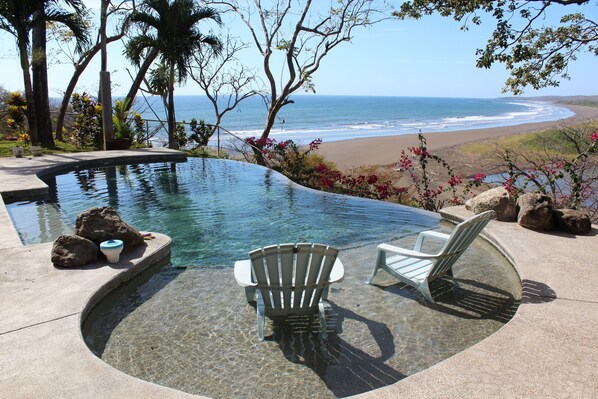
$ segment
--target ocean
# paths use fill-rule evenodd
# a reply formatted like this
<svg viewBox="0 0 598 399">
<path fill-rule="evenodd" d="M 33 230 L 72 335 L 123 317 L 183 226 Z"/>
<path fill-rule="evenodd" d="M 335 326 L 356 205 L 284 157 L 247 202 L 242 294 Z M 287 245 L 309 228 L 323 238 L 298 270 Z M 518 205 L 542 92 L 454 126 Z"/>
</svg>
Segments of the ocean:
<svg viewBox="0 0 598 399">
<path fill-rule="evenodd" d="M 305 144 L 317 138 L 326 142 L 359 138 L 408 134 L 423 132 L 445 132 L 516 125 L 537 122 L 554 121 L 575 115 L 569 109 L 545 102 L 509 98 L 485 99 L 459 98 L 349 96 L 297 95 L 290 98 L 295 102 L 284 107 L 280 113 L 270 136 L 278 141 L 289 139 Z M 220 126 L 242 138 L 261 135 L 267 109 L 262 99 L 255 97 L 243 102 L 234 110 L 225 115 Z M 175 96 L 176 120 L 189 122 L 193 118 L 210 123 L 214 121 L 214 114 L 208 99 L 203 96 Z M 134 107 L 147 119 L 165 119 L 161 99 L 156 97 L 139 98 Z M 158 140 L 164 139 L 165 135 L 161 133 Z"/>
</svg>

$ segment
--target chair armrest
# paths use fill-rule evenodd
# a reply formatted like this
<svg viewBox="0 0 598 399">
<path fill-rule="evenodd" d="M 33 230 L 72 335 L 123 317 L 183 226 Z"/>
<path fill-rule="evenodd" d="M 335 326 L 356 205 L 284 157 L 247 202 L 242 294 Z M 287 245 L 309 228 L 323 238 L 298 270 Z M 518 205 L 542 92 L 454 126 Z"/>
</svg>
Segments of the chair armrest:
<svg viewBox="0 0 598 399">
<path fill-rule="evenodd" d="M 239 285 L 242 287 L 248 287 L 257 285 L 258 284 L 252 281 L 252 276 L 251 271 L 252 269 L 251 260 L 244 260 L 236 261 L 234 265 L 234 276 L 237 283 Z"/>
<path fill-rule="evenodd" d="M 446 242 L 450 237 L 450 235 L 443 233 L 442 233 L 435 231 L 430 230 L 428 231 L 424 231 L 419 233 L 417 240 L 415 244 L 414 249 L 415 251 L 419 251 L 421 252 L 425 237 L 426 238 L 431 238 L 440 240 Z"/>
<path fill-rule="evenodd" d="M 390 252 L 393 253 L 409 257 L 421 259 L 433 259 L 438 258 L 438 254 L 426 254 L 418 251 L 406 249 L 388 244 L 383 243 L 383 244 L 378 245 L 378 251 Z"/>
<path fill-rule="evenodd" d="M 449 236 L 451 235 L 431 230 L 429 231 L 424 231 L 418 234 L 421 236 L 436 238 L 442 240 L 447 240 L 451 237 Z"/>
<path fill-rule="evenodd" d="M 342 263 L 338 257 L 335 261 L 328 280 L 330 284 L 331 283 L 339 282 L 343 281 L 344 277 L 344 267 Z"/>
</svg>

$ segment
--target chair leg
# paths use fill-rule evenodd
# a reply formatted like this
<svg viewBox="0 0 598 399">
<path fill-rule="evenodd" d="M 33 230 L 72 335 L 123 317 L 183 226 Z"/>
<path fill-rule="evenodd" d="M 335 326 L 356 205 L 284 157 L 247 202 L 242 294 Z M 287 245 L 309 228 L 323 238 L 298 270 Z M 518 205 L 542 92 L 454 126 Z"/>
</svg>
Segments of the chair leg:
<svg viewBox="0 0 598 399">
<path fill-rule="evenodd" d="M 427 281 L 425 281 L 419 286 L 419 290 L 423 295 L 425 299 L 432 303 L 435 303 L 428 285 Z"/>
<path fill-rule="evenodd" d="M 261 296 L 261 292 L 257 290 L 257 304 L 256 308 L 257 312 L 257 317 L 258 337 L 260 341 L 264 341 L 264 336 L 265 314 L 265 306 L 263 300 Z"/>
<path fill-rule="evenodd" d="M 386 264 L 386 254 L 384 251 L 378 250 L 376 261 L 372 272 L 370 278 L 365 282 L 370 285 L 377 272 L 379 270 L 381 266 Z"/>
<path fill-rule="evenodd" d="M 319 305 L 319 314 L 320 328 L 323 338 L 327 338 L 327 324 L 325 316 L 325 309 L 324 302 L 320 300 Z"/>
<path fill-rule="evenodd" d="M 255 302 L 256 300 L 256 288 L 254 287 L 245 287 L 245 291 L 247 302 Z"/>
</svg>

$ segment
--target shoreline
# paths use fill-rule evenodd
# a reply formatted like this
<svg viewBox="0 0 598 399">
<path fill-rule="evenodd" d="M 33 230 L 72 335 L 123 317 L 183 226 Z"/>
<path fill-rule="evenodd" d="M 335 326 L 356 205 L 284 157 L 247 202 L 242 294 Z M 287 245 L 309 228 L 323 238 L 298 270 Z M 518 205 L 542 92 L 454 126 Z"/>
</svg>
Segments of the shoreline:
<svg viewBox="0 0 598 399">
<path fill-rule="evenodd" d="M 340 170 L 349 170 L 357 167 L 374 165 L 379 166 L 392 164 L 398 161 L 401 150 L 418 145 L 418 134 L 406 134 L 393 136 L 361 138 L 322 143 L 318 151 L 328 161 L 334 162 Z M 443 148 L 481 140 L 535 132 L 561 125 L 567 125 L 598 118 L 598 108 L 586 106 L 563 104 L 557 104 L 572 111 L 576 114 L 567 118 L 554 121 L 530 123 L 518 125 L 490 128 L 442 132 L 424 132 L 429 150 L 437 150 Z"/>
</svg>

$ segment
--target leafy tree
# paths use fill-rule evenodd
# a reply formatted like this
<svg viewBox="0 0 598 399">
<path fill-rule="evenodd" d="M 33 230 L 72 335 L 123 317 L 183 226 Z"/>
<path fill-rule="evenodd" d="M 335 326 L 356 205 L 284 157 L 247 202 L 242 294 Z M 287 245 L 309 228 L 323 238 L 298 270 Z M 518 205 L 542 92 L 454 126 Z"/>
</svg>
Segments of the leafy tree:
<svg viewBox="0 0 598 399">
<path fill-rule="evenodd" d="M 505 83 L 504 91 L 510 91 L 516 94 L 521 94 L 526 86 L 538 89 L 551 86 L 558 87 L 561 79 L 569 79 L 568 70 L 569 63 L 576 60 L 577 56 L 584 51 L 598 56 L 598 22 L 586 16 L 598 6 L 598 1 L 582 0 L 500 0 L 496 1 L 476 0 L 464 1 L 442 0 L 411 0 L 402 4 L 399 11 L 395 15 L 402 19 L 409 18 L 419 19 L 426 15 L 437 13 L 463 23 L 462 29 L 468 29 L 471 24 L 480 25 L 483 19 L 481 14 L 490 14 L 496 21 L 496 26 L 485 47 L 477 50 L 478 59 L 476 65 L 480 68 L 489 68 L 496 62 L 505 64 L 510 76 Z M 573 12 L 562 17 L 559 26 L 544 26 L 546 16 L 565 6 Z"/>
<path fill-rule="evenodd" d="M 82 52 L 74 51 L 73 44 L 77 45 L 71 31 L 58 24 L 48 24 L 49 31 L 48 32 L 50 38 L 57 43 L 57 53 L 59 53 L 71 63 L 74 69 L 73 74 L 64 92 L 56 123 L 56 139 L 62 139 L 62 132 L 64 125 L 64 121 L 70 100 L 76 87 L 80 77 L 94 58 L 101 51 L 101 33 L 98 28 L 95 40 Z M 134 2 L 127 0 L 120 0 L 117 4 L 112 6 L 107 13 L 107 18 L 117 17 L 121 17 L 122 21 L 118 25 L 115 32 L 106 38 L 106 44 L 115 42 L 125 37 L 126 17 L 130 11 L 128 3 L 132 3 L 131 7 L 134 7 Z M 81 10 L 81 16 L 89 30 L 96 28 L 89 22 L 91 17 L 88 10 Z"/>
<path fill-rule="evenodd" d="M 259 143 L 265 143 L 276 120 L 278 112 L 285 106 L 294 102 L 289 97 L 301 89 L 315 92 L 312 78 L 327 55 L 340 44 L 351 40 L 355 28 L 374 25 L 381 10 L 375 8 L 376 1 L 368 0 L 336 0 L 324 5 L 324 2 L 281 0 L 270 2 L 267 9 L 259 0 L 244 1 L 218 1 L 212 3 L 223 5 L 237 14 L 247 27 L 257 49 L 263 59 L 263 66 L 269 93 L 267 97 L 268 109 L 264 128 Z M 258 147 L 255 153 L 258 163 L 265 164 L 263 157 L 259 153 Z"/>
<path fill-rule="evenodd" d="M 154 49 L 158 50 L 160 61 L 168 68 L 168 107 L 167 111 L 169 143 L 169 148 L 178 148 L 178 144 L 175 138 L 176 132 L 176 123 L 174 103 L 174 83 L 184 83 L 189 73 L 189 61 L 193 55 L 201 46 L 208 46 L 219 52 L 222 46 L 220 40 L 212 35 L 204 35 L 198 30 L 197 25 L 200 21 L 211 20 L 221 24 L 220 16 L 213 8 L 196 6 L 193 0 L 146 0 L 140 7 L 139 11 L 132 12 L 130 19 L 132 23 L 136 23 L 144 29 L 143 33 L 130 39 L 126 46 L 126 56 L 135 64 L 140 66 L 144 55 Z"/>
<path fill-rule="evenodd" d="M 32 72 L 37 136 L 42 145 L 49 147 L 54 147 L 51 121 L 50 117 L 47 67 L 47 53 L 46 49 L 47 35 L 46 23 L 50 21 L 64 25 L 71 31 L 77 42 L 77 52 L 82 52 L 84 47 L 88 45 L 87 26 L 82 17 L 84 6 L 82 0 L 35 0 L 36 8 L 34 13 L 32 34 Z M 75 11 L 68 12 L 59 6 L 60 1 Z"/>
<path fill-rule="evenodd" d="M 64 0 L 67 5 L 74 8 L 75 12 L 69 13 L 58 6 L 58 0 L 0 0 L 0 28 L 14 36 L 16 40 L 23 77 L 27 107 L 27 120 L 33 143 L 40 141 L 44 144 L 52 145 L 51 127 L 47 125 L 49 118 L 49 114 L 45 41 L 45 24 L 52 21 L 63 24 L 71 29 L 78 42 L 77 50 L 81 51 L 87 42 L 83 22 L 77 13 L 82 7 L 82 0 Z M 37 95 L 37 103 L 32 80 L 31 69 L 35 78 Z M 32 43 L 29 35 L 35 30 Z M 41 120 L 41 127 L 37 122 Z"/>
<path fill-rule="evenodd" d="M 255 88 L 256 74 L 255 70 L 242 65 L 237 57 L 238 53 L 250 47 L 234 38 L 227 36 L 222 50 L 218 55 L 209 48 L 204 48 L 194 54 L 190 73 L 191 77 L 201 88 L 212 105 L 215 118 L 214 123 L 204 126 L 210 130 L 209 136 L 213 135 L 219 128 L 223 118 L 227 113 L 235 109 L 242 101 L 253 96 L 262 94 Z M 207 140 L 204 144 L 199 145 L 207 145 Z"/>
</svg>

